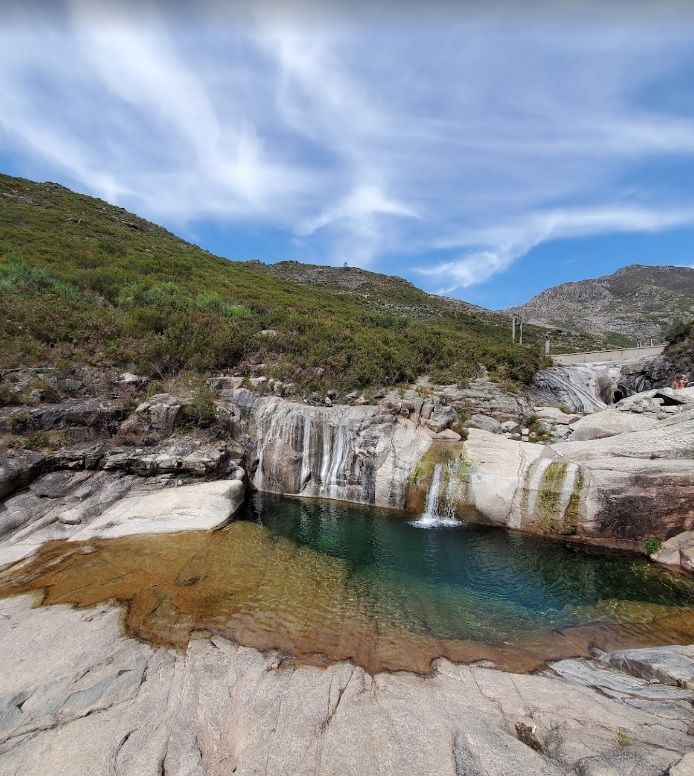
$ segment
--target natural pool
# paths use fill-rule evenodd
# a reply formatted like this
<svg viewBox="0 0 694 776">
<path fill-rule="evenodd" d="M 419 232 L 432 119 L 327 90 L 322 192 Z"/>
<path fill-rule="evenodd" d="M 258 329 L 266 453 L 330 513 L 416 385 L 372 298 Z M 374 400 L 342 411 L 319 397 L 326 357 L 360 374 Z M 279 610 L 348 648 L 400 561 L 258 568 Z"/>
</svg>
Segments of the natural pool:
<svg viewBox="0 0 694 776">
<path fill-rule="evenodd" d="M 43 603 L 87 606 L 113 598 L 125 603 L 125 628 L 137 637 L 182 648 L 197 631 L 219 632 L 246 646 L 278 649 L 287 659 L 320 662 L 351 659 L 371 670 L 427 670 L 435 657 L 444 656 L 460 661 L 487 659 L 514 670 L 530 670 L 555 657 L 586 654 L 592 645 L 603 649 L 666 643 L 690 643 L 694 634 L 694 581 L 632 556 L 596 550 L 468 523 L 444 528 L 418 528 L 400 513 L 335 502 L 303 501 L 256 493 L 233 522 L 217 531 L 127 537 L 78 543 L 58 542 L 45 546 L 31 561 L 0 573 L 0 597 L 35 590 L 43 592 Z"/>
</svg>

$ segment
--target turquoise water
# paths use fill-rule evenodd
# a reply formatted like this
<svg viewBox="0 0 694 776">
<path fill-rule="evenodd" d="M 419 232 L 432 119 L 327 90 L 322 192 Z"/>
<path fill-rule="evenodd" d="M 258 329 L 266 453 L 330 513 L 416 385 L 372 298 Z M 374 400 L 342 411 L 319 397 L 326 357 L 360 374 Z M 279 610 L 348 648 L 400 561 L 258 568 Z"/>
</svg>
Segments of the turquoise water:
<svg viewBox="0 0 694 776">
<path fill-rule="evenodd" d="M 438 638 L 502 641 L 527 633 L 598 622 L 629 623 L 629 627 L 644 628 L 655 616 L 694 609 L 694 582 L 633 555 L 593 549 L 466 522 L 453 527 L 422 529 L 411 525 L 411 518 L 396 512 L 338 502 L 303 501 L 256 493 L 245 507 L 239 519 L 260 523 L 276 535 L 349 564 L 348 591 L 379 621 Z"/>
</svg>

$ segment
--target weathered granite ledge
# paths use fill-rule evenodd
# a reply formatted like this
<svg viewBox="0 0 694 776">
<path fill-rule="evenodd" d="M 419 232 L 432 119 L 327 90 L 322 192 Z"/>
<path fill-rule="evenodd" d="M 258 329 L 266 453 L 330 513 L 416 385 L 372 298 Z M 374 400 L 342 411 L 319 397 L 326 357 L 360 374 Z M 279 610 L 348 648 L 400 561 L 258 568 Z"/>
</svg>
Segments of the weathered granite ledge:
<svg viewBox="0 0 694 776">
<path fill-rule="evenodd" d="M 576 774 L 582 776 L 681 776 L 692 773 L 694 734 L 693 648 L 642 650 L 601 656 L 601 660 L 563 660 L 538 675 L 515 675 L 476 665 L 456 665 L 440 660 L 431 678 L 402 673 L 370 675 L 346 662 L 325 668 L 282 665 L 279 656 L 239 647 L 219 637 L 193 639 L 184 654 L 122 636 L 117 608 L 105 605 L 79 611 L 63 606 L 33 608 L 29 596 L 0 600 L 0 772 L 25 776 L 91 776 L 216 775 L 387 776 L 499 776 Z"/>
</svg>

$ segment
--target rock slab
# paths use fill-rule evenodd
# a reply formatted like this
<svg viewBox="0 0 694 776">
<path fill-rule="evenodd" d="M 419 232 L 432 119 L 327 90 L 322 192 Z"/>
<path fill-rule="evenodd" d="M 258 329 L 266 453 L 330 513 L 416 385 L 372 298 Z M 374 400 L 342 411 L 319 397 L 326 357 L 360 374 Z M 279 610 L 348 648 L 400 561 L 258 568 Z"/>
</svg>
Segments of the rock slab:
<svg viewBox="0 0 694 776">
<path fill-rule="evenodd" d="M 70 536 L 69 541 L 78 541 L 98 536 L 108 538 L 141 533 L 167 533 L 185 530 L 209 530 L 223 525 L 242 503 L 244 495 L 244 484 L 238 480 L 221 480 L 212 482 L 165 489 L 142 496 L 129 496 L 116 503 L 85 528 Z"/>
</svg>

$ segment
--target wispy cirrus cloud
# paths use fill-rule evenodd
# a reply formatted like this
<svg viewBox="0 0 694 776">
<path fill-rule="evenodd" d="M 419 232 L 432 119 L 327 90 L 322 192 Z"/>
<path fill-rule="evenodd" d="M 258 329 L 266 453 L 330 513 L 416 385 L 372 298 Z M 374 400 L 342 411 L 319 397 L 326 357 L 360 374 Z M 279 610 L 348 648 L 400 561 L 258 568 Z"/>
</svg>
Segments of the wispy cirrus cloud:
<svg viewBox="0 0 694 776">
<path fill-rule="evenodd" d="M 51 4 L 52 13 L 29 16 L 26 4 L 7 2 L 0 12 L 0 150 L 18 160 L 26 174 L 60 179 L 185 231 L 206 220 L 230 224 L 252 223 L 281 231 L 304 258 L 385 267 L 397 260 L 398 272 L 418 272 L 424 283 L 449 293 L 490 279 L 540 243 L 553 239 L 622 232 L 653 232 L 691 224 L 694 199 L 687 175 L 658 176 L 661 165 L 694 163 L 694 118 L 690 90 L 694 34 L 682 6 L 647 18 L 593 17 L 577 4 L 569 24 L 545 10 L 532 16 L 506 12 L 503 2 L 486 14 L 467 10 L 426 15 L 415 7 L 408 13 L 343 17 L 308 3 L 299 9 L 274 4 L 254 5 L 223 12 L 216 3 L 180 4 L 174 14 L 168 2 L 101 4 L 75 1 Z"/>
<path fill-rule="evenodd" d="M 608 205 L 602 207 L 555 210 L 529 214 L 520 222 L 479 230 L 470 230 L 435 241 L 436 246 L 446 248 L 468 247 L 467 251 L 450 259 L 414 268 L 420 275 L 434 279 L 439 285 L 437 292 L 447 294 L 458 288 L 464 288 L 481 283 L 508 267 L 512 262 L 543 242 L 560 239 L 619 233 L 651 233 L 694 224 L 694 209 L 671 209 L 636 207 L 615 207 Z"/>
</svg>

